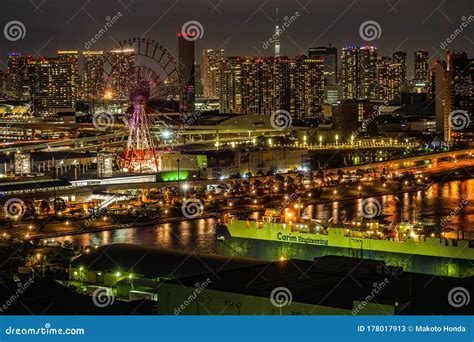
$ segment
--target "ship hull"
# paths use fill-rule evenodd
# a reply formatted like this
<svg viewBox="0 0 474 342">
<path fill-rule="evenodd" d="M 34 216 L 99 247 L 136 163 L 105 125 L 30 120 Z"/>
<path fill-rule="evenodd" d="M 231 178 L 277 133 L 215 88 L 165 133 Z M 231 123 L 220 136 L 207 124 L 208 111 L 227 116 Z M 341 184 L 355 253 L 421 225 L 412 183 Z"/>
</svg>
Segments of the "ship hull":
<svg viewBox="0 0 474 342">
<path fill-rule="evenodd" d="M 401 253 L 390 251 L 381 251 L 359 248 L 346 248 L 321 244 L 293 243 L 286 241 L 280 241 L 232 236 L 232 230 L 226 230 L 224 234 L 220 234 L 221 239 L 218 239 L 216 248 L 218 253 L 223 255 L 245 257 L 266 260 L 278 260 L 282 258 L 289 259 L 314 260 L 314 258 L 330 255 L 348 257 L 352 257 L 383 261 L 388 265 L 402 267 L 405 272 L 411 272 L 435 275 L 455 277 L 465 277 L 474 276 L 474 269 L 472 260 L 458 258 L 415 254 Z"/>
</svg>

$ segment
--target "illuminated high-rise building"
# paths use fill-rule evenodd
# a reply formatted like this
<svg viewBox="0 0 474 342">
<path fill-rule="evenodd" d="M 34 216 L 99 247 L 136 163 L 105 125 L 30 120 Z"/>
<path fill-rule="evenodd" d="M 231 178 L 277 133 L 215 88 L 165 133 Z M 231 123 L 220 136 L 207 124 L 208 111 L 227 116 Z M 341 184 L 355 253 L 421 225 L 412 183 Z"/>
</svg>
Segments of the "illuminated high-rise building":
<svg viewBox="0 0 474 342">
<path fill-rule="evenodd" d="M 462 112 L 466 123 L 461 129 L 453 129 L 454 124 L 448 124 L 450 129 L 448 142 L 463 146 L 473 145 L 474 141 L 474 125 L 472 124 L 474 119 L 474 59 L 468 59 L 466 52 L 452 52 L 446 49 L 446 70 L 445 75 L 444 114 L 446 119 L 452 111 Z"/>
<path fill-rule="evenodd" d="M 343 99 L 354 99 L 359 98 L 360 94 L 360 88 L 359 65 L 359 47 L 342 47 L 341 62 L 341 77 L 342 95 Z"/>
<path fill-rule="evenodd" d="M 474 59 L 469 59 L 466 53 L 462 52 L 453 53 L 446 49 L 446 61 L 435 61 L 432 74 L 433 76 L 432 82 L 433 100 L 435 102 L 436 114 L 436 125 L 437 131 L 443 133 L 444 140 L 450 144 L 454 144 L 464 146 L 474 143 L 474 131 L 472 123 L 474 119 L 473 115 L 474 105 Z M 454 110 L 456 114 L 456 118 L 451 123 L 450 120 Z"/>
<path fill-rule="evenodd" d="M 392 57 L 393 63 L 400 64 L 401 64 L 402 70 L 402 80 L 403 86 L 406 84 L 407 80 L 407 56 L 406 52 L 402 51 L 397 51 L 393 52 Z"/>
<path fill-rule="evenodd" d="M 194 40 L 190 39 L 186 39 L 180 32 L 178 35 L 178 39 L 179 73 L 182 78 L 184 85 L 185 97 L 186 97 L 185 101 L 187 106 L 187 112 L 194 112 L 195 108 L 195 44 Z"/>
<path fill-rule="evenodd" d="M 366 46 L 362 47 L 346 47 L 342 49 L 341 64 L 341 75 L 342 93 L 344 99 L 375 99 L 378 97 L 377 92 L 377 48 L 372 46 Z"/>
<path fill-rule="evenodd" d="M 22 64 L 22 58 L 21 54 L 17 53 L 9 53 L 8 56 L 8 71 L 9 85 L 9 89 L 11 93 L 11 97 L 14 99 L 18 99 L 20 95 L 21 82 L 20 77 L 20 72 Z"/>
<path fill-rule="evenodd" d="M 222 64 L 224 60 L 224 49 L 204 49 L 203 52 L 203 66 L 202 70 L 203 78 L 203 88 L 204 97 L 211 98 L 217 98 L 219 95 L 219 72 Z"/>
<path fill-rule="evenodd" d="M 107 100 L 113 100 L 128 101 L 130 96 L 129 91 L 129 76 L 134 72 L 135 64 L 135 50 L 131 48 L 124 48 L 110 51 L 110 66 L 107 66 L 112 70 L 106 70 L 110 75 L 108 80 L 104 80 L 107 82 L 107 89 L 104 89 L 103 97 Z"/>
<path fill-rule="evenodd" d="M 102 68 L 104 55 L 103 51 L 88 51 L 82 51 L 83 59 L 82 86 L 79 95 L 81 99 L 89 99 L 96 98 L 104 93 L 102 76 L 103 72 Z"/>
<path fill-rule="evenodd" d="M 359 64 L 360 68 L 359 74 L 360 80 L 360 98 L 365 99 L 377 99 L 377 75 L 376 71 L 377 57 L 377 48 L 372 46 L 365 46 L 360 48 L 360 60 Z"/>
<path fill-rule="evenodd" d="M 195 73 L 196 91 L 195 93 L 196 97 L 203 97 L 204 93 L 203 92 L 203 80 L 202 69 L 202 65 L 195 63 Z"/>
<path fill-rule="evenodd" d="M 66 109 L 73 109 L 77 100 L 78 84 L 78 51 L 58 51 L 58 56 L 55 58 L 43 58 L 39 60 L 29 62 L 29 67 L 31 71 L 32 85 L 32 97 L 35 110 L 39 113 L 44 114 L 53 114 L 58 111 Z"/>
<path fill-rule="evenodd" d="M 388 66 L 387 70 L 388 76 L 388 91 L 387 96 L 389 101 L 400 101 L 400 97 L 403 85 L 403 65 L 399 63 L 393 63 Z"/>
<path fill-rule="evenodd" d="M 290 67 L 290 81 L 288 90 L 290 97 L 290 108 L 289 112 L 298 118 L 316 118 L 322 113 L 324 96 L 324 60 L 321 58 L 307 58 L 303 56 L 291 61 Z"/>
<path fill-rule="evenodd" d="M 321 115 L 324 93 L 323 59 L 313 59 L 302 56 L 295 59 L 290 59 L 286 57 L 274 58 L 249 58 L 231 57 L 227 58 L 222 65 L 220 76 L 220 104 L 222 113 L 241 113 L 246 114 L 269 115 L 278 110 L 288 110 L 294 117 L 305 118 L 313 118 Z"/>
<path fill-rule="evenodd" d="M 444 138 L 446 142 L 450 143 L 454 142 L 455 135 L 452 129 L 452 123 L 449 121 L 451 112 L 454 110 L 454 75 L 452 54 L 448 49 L 446 52 L 446 67 L 444 75 L 444 93 L 443 91 L 444 99 L 443 103 L 444 111 Z"/>
<path fill-rule="evenodd" d="M 442 62 L 437 60 L 434 64 L 432 72 L 432 86 L 431 84 L 432 98 L 435 103 L 436 129 L 437 132 L 442 133 L 444 138 L 445 125 L 444 110 L 444 106 L 445 74 L 445 70 L 444 66 Z"/>
<path fill-rule="evenodd" d="M 420 83 L 426 84 L 428 81 L 428 51 L 420 50 L 415 52 L 414 57 L 414 83 Z"/>
<path fill-rule="evenodd" d="M 220 113 L 242 113 L 242 57 L 228 57 L 221 65 L 219 73 L 219 97 Z"/>
<path fill-rule="evenodd" d="M 9 93 L 12 99 L 17 100 L 30 100 L 31 84 L 31 71 L 29 68 L 29 63 L 34 60 L 32 56 L 23 56 L 18 53 L 9 53 L 8 56 L 8 87 Z"/>
<path fill-rule="evenodd" d="M 244 61 L 242 69 L 242 107 L 245 114 L 253 114 L 270 115 L 274 112 L 280 109 L 290 110 L 290 73 L 294 72 L 292 64 L 293 61 L 286 57 L 275 58 L 271 57 L 269 58 L 248 58 Z"/>
<path fill-rule="evenodd" d="M 279 26 L 279 21 L 278 8 L 276 8 L 275 30 L 275 37 L 276 37 L 274 45 L 275 51 L 274 56 L 276 57 L 280 57 L 281 51 L 281 30 Z"/>
<path fill-rule="evenodd" d="M 59 76 L 56 80 L 56 86 L 60 94 L 57 98 L 59 102 L 58 103 L 65 106 L 65 108 L 74 108 L 78 95 L 79 72 L 78 61 L 78 51 L 58 51 L 57 64 L 59 72 Z"/>
<path fill-rule="evenodd" d="M 308 58 L 314 58 L 323 59 L 324 63 L 324 82 L 325 86 L 333 86 L 338 84 L 338 71 L 337 52 L 337 48 L 333 47 L 316 47 L 314 48 L 309 48 L 308 53 Z"/>
<path fill-rule="evenodd" d="M 6 72 L 0 71 L 0 99 L 4 99 L 8 97 L 10 98 L 12 97 L 8 95 L 9 93 L 8 87 L 9 85 L 8 73 Z"/>
<path fill-rule="evenodd" d="M 467 111 L 470 115 L 474 115 L 474 58 L 469 58 L 465 52 L 452 52 L 452 59 L 454 78 L 454 105 L 455 109 L 459 109 Z"/>
<path fill-rule="evenodd" d="M 330 47 L 320 47 L 310 48 L 308 51 L 308 58 L 314 58 L 323 60 L 324 68 L 324 103 L 333 104 L 338 102 L 340 98 L 340 89 L 339 85 L 337 53 L 337 48 L 329 46 Z"/>
<path fill-rule="evenodd" d="M 389 98 L 389 67 L 392 61 L 389 57 L 385 56 L 379 56 L 377 60 L 377 79 L 378 95 L 378 99 L 382 101 L 387 101 Z"/>
</svg>

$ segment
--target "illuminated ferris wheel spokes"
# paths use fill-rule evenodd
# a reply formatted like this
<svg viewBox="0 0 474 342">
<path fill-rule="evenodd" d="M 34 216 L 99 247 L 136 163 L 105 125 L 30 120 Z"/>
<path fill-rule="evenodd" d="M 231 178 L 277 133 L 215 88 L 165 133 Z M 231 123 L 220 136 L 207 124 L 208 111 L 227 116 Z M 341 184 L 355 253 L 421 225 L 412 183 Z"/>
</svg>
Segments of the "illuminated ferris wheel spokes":
<svg viewBox="0 0 474 342">
<path fill-rule="evenodd" d="M 178 72 L 177 63 L 168 50 L 151 40 L 143 38 L 134 38 L 121 43 L 104 57 L 102 82 L 103 86 L 102 101 L 117 105 L 125 110 L 120 114 L 124 115 L 128 131 L 128 138 L 123 157 L 124 168 L 132 172 L 155 172 L 161 170 L 160 157 L 156 148 L 159 144 L 158 136 L 153 137 L 149 130 L 160 122 L 160 118 L 177 110 L 181 118 L 185 116 L 182 109 L 187 107 L 182 103 L 185 101 L 183 81 Z"/>
</svg>

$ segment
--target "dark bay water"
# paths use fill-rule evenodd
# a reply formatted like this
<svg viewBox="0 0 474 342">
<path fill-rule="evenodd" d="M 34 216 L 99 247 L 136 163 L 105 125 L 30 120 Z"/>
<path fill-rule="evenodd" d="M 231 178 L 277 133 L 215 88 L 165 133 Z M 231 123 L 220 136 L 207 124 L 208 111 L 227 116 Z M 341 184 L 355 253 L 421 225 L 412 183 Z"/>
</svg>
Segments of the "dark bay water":
<svg viewBox="0 0 474 342">
<path fill-rule="evenodd" d="M 459 181 L 453 181 L 433 185 L 429 190 L 397 195 L 390 195 L 375 198 L 381 203 L 381 209 L 380 219 L 389 222 L 400 222 L 403 217 L 404 220 L 433 222 L 439 225 L 441 221 L 449 217 L 447 227 L 474 232 L 474 210 L 470 200 L 474 201 L 474 179 Z M 57 238 L 58 241 L 71 240 L 75 245 L 90 246 L 98 246 L 115 243 L 127 243 L 203 252 L 215 252 L 215 219 L 210 218 L 192 221 L 135 228 L 130 228 Z M 339 202 L 309 206 L 306 210 L 306 215 L 326 221 L 332 218 L 332 221 L 341 221 L 344 217 L 349 220 L 361 216 L 363 199 L 351 201 Z M 453 212 L 457 212 L 459 214 L 449 216 Z M 252 217 L 257 217 L 258 213 L 253 213 Z"/>
</svg>

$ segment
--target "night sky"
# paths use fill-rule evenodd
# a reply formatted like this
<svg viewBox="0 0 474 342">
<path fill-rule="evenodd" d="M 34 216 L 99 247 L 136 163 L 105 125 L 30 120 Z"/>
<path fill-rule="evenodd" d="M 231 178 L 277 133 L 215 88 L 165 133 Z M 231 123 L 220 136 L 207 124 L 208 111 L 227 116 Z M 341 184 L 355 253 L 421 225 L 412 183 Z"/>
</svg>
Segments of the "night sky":
<svg viewBox="0 0 474 342">
<path fill-rule="evenodd" d="M 379 47 L 381 55 L 390 55 L 392 50 L 400 49 L 408 52 L 408 65 L 411 70 L 413 50 L 428 49 L 433 60 L 442 58 L 440 45 L 461 25 L 463 18 L 474 14 L 474 0 L 386 0 L 334 0 L 330 1 L 304 0 L 290 1 L 278 0 L 177 0 L 1 0 L 0 22 L 2 30 L 7 23 L 13 20 L 21 21 L 26 26 L 26 37 L 17 41 L 10 41 L 0 35 L 0 48 L 1 62 L 5 63 L 7 53 L 13 51 L 28 54 L 54 55 L 57 49 L 84 49 L 85 44 L 105 25 L 107 16 L 114 16 L 120 11 L 122 16 L 90 50 L 112 48 L 118 41 L 137 36 L 145 36 L 160 43 L 176 53 L 176 34 L 185 22 L 195 20 L 202 24 L 204 31 L 202 39 L 196 41 L 197 59 L 201 59 L 201 48 L 224 48 L 227 55 L 272 55 L 272 47 L 266 50 L 261 45 L 273 35 L 275 8 L 279 8 L 281 23 L 285 16 L 291 16 L 298 12 L 299 16 L 282 35 L 282 55 L 293 56 L 306 52 L 308 47 L 331 44 L 339 48 L 348 45 L 361 45 L 365 44 L 359 33 L 359 28 L 364 21 L 375 20 L 380 26 L 382 31 L 379 38 L 367 43 Z M 474 19 L 448 47 L 452 50 L 464 50 L 474 57 Z M 0 69 L 6 69 L 3 63 Z"/>
</svg>

